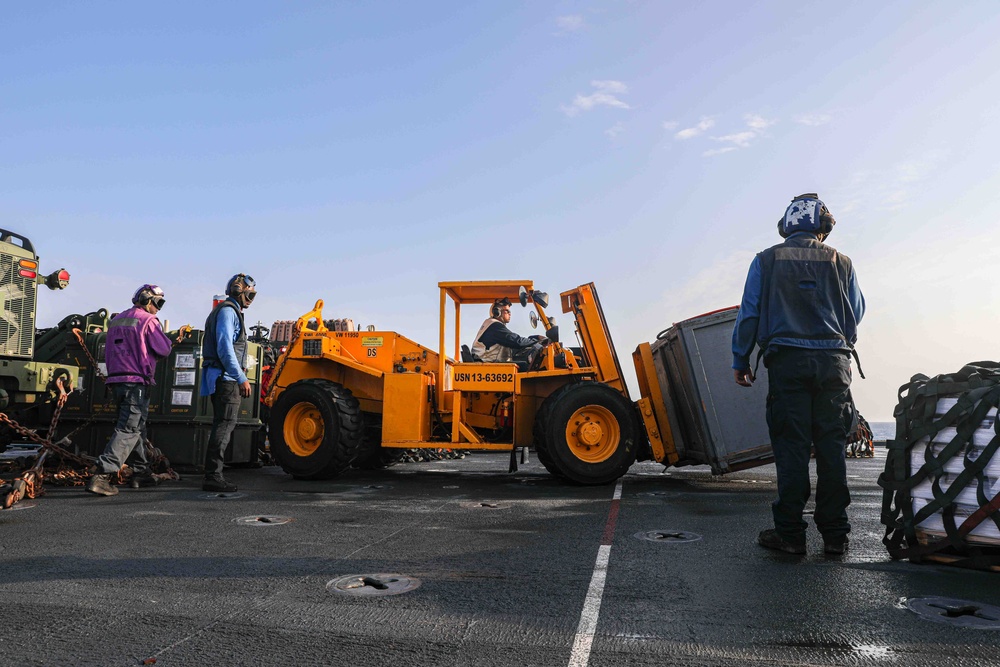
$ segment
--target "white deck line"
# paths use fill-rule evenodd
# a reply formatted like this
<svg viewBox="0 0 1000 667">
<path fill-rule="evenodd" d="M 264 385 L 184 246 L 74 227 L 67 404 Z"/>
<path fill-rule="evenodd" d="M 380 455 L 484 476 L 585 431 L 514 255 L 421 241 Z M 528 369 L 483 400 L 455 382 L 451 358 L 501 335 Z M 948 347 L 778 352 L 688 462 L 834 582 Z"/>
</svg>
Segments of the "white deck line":
<svg viewBox="0 0 1000 667">
<path fill-rule="evenodd" d="M 611 549 L 611 544 L 601 544 L 599 549 L 592 577 L 585 600 L 570 656 L 569 667 L 587 667 L 597 626 L 602 601 Z M 614 492 L 613 501 L 620 501 L 623 480 L 619 479 Z"/>
</svg>

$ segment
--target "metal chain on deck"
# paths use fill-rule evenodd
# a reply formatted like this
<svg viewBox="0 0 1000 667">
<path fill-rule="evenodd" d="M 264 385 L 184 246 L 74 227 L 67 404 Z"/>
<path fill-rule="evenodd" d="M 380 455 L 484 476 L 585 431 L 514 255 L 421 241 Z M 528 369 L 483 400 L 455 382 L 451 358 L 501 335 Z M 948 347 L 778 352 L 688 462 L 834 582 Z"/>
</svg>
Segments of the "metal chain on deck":
<svg viewBox="0 0 1000 667">
<path fill-rule="evenodd" d="M 862 416 L 858 415 L 859 422 L 857 429 L 853 433 L 849 434 L 849 440 L 847 444 L 846 453 L 847 458 L 874 458 L 874 436 L 868 422 Z"/>
<path fill-rule="evenodd" d="M 0 413 L 0 421 L 6 424 L 19 434 L 40 445 L 40 453 L 34 465 L 11 482 L 12 489 L 5 498 L 3 504 L 4 509 L 8 509 L 25 497 L 34 498 L 42 493 L 42 468 L 46 459 L 51 452 L 61 457 L 78 463 L 84 466 L 91 466 L 92 459 L 79 456 L 70 452 L 52 441 L 61 411 L 69 395 L 65 388 L 63 378 L 58 376 L 55 381 L 59 394 L 48 435 L 45 439 L 34 430 L 26 428 L 5 414 Z M 69 442 L 64 438 L 59 442 Z"/>
<path fill-rule="evenodd" d="M 106 381 L 107 377 L 101 370 L 100 366 L 87 347 L 82 332 L 75 327 L 72 331 L 84 353 L 92 365 L 96 374 L 102 381 Z M 66 435 L 63 439 L 69 439 L 85 428 L 93 424 L 96 418 L 96 411 L 92 411 L 90 418 Z M 110 408 L 112 398 L 110 395 L 106 400 L 102 408 Z"/>
<path fill-rule="evenodd" d="M 7 510 L 24 497 L 35 498 L 42 493 L 43 465 L 51 452 L 89 470 L 95 461 L 94 457 L 75 454 L 53 441 L 62 410 L 69 396 L 64 385 L 64 378 L 60 377 L 55 380 L 59 395 L 49 428 L 48 437 L 43 437 L 36 431 L 23 426 L 5 414 L 0 413 L 0 422 L 8 425 L 17 433 L 41 446 L 39 455 L 32 467 L 24 472 L 11 483 L 12 489 L 4 499 L 3 506 Z M 152 475 L 161 479 L 179 479 L 178 474 L 169 467 L 169 462 L 159 449 L 153 446 L 145 437 L 143 443 L 148 451 L 150 468 L 165 461 L 166 472 Z M 52 480 L 64 483 L 81 483 L 88 475 L 68 468 L 62 468 L 50 474 Z M 108 379 L 89 350 L 79 329 L 72 329 L 73 333 L 93 367 L 97 376 L 104 382 Z M 90 418 L 67 435 L 57 442 L 69 444 L 71 437 L 94 422 L 97 416 L 92 414 Z M 105 403 L 105 407 L 109 407 L 113 401 L 110 396 Z M 118 483 L 125 482 L 119 470 Z"/>
</svg>

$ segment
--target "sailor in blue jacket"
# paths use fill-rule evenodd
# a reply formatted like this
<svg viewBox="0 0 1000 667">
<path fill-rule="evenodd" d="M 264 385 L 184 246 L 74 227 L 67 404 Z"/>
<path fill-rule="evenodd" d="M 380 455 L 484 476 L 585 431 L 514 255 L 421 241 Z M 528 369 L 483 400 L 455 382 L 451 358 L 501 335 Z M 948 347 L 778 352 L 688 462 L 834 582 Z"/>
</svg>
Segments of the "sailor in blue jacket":
<svg viewBox="0 0 1000 667">
<path fill-rule="evenodd" d="M 777 225 L 784 242 L 757 254 L 751 265 L 733 335 L 733 367 L 736 384 L 747 387 L 756 379 L 749 360 L 755 345 L 759 346 L 768 372 L 767 420 L 777 469 L 778 497 L 772 504 L 774 528 L 761 532 L 757 542 L 765 547 L 795 554 L 806 553 L 804 507 L 810 495 L 809 464 L 811 449 L 815 449 L 817 476 L 815 522 L 823 537 L 826 554 L 844 554 L 850 530 L 846 509 L 851 501 L 846 478 L 845 445 L 853 418 L 850 362 L 865 304 L 851 260 L 823 242 L 836 223 L 831 213 L 814 192 L 794 198 Z"/>
<path fill-rule="evenodd" d="M 248 362 L 247 335 L 243 312 L 252 302 L 256 294 L 254 279 L 246 274 L 236 274 L 229 280 L 226 290 L 227 299 L 217 304 L 206 320 L 202 349 L 203 361 L 200 395 L 210 395 L 213 407 L 213 425 L 206 452 L 203 490 L 215 492 L 232 492 L 237 490 L 237 486 L 226 481 L 223 475 L 224 455 L 238 420 L 241 398 L 250 397 L 252 388 L 247 376 Z"/>
</svg>

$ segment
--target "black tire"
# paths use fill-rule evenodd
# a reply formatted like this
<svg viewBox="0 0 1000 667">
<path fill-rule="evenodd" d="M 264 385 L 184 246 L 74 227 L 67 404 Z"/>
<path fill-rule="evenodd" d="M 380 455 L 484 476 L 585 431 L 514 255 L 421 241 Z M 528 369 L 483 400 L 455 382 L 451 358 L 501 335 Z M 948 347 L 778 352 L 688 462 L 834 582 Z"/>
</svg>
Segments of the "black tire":
<svg viewBox="0 0 1000 667">
<path fill-rule="evenodd" d="M 387 468 L 399 462 L 406 450 L 395 448 L 385 448 L 381 446 L 381 415 L 373 413 L 364 413 L 364 438 L 360 449 L 352 465 L 357 469 L 374 470 Z"/>
<path fill-rule="evenodd" d="M 358 454 L 363 438 L 363 422 L 359 402 L 348 389 L 337 383 L 320 379 L 308 379 L 291 384 L 278 398 L 271 411 L 269 434 L 272 455 L 284 471 L 300 479 L 320 480 L 335 477 L 347 469 Z"/>
<path fill-rule="evenodd" d="M 583 485 L 607 484 L 620 478 L 635 461 L 639 430 L 633 406 L 627 398 L 608 386 L 593 381 L 586 381 L 567 385 L 546 398 L 536 416 L 534 434 L 538 457 L 549 472 Z"/>
<path fill-rule="evenodd" d="M 563 477 L 561 470 L 555 464 L 548 452 L 545 441 L 546 437 L 546 430 L 545 426 L 548 422 L 547 414 L 550 410 L 552 404 L 546 400 L 538 411 L 533 426 L 533 448 L 538 459 L 549 473 L 556 477 Z"/>
<path fill-rule="evenodd" d="M 11 427 L 4 423 L 5 424 L 0 424 L 0 453 L 3 453 L 13 441 L 15 436 L 15 432 Z"/>
</svg>

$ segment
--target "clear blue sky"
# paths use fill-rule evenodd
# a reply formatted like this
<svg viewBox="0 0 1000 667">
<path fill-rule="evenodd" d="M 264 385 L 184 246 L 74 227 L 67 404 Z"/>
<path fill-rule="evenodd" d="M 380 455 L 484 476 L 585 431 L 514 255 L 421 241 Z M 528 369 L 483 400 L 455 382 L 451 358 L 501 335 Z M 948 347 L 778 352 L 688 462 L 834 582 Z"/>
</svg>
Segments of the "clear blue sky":
<svg viewBox="0 0 1000 667">
<path fill-rule="evenodd" d="M 323 297 L 328 316 L 353 317 L 436 347 L 438 280 L 530 278 L 553 294 L 591 280 L 597 284 L 621 356 L 675 321 L 738 302 L 752 254 L 779 241 L 774 225 L 792 195 L 817 190 L 839 220 L 830 242 L 853 258 L 869 305 L 858 347 L 868 379 L 855 381 L 856 401 L 869 420 L 890 419 L 897 388 L 913 374 L 953 371 L 969 360 L 997 358 L 999 176 L 995 151 L 1000 141 L 1000 6 L 995 2 L 466 2 L 34 3 L 7 7 L 0 29 L 0 211 L 2 226 L 32 237 L 46 270 L 66 266 L 74 276 L 67 292 L 40 294 L 40 323 L 103 307 L 120 311 L 138 284 L 158 282 L 169 294 L 162 318 L 199 325 L 230 274 L 244 270 L 258 279 L 260 296 L 247 315 L 250 320 L 294 319 Z M 526 315 L 517 309 L 512 328 L 527 333 Z"/>
</svg>

